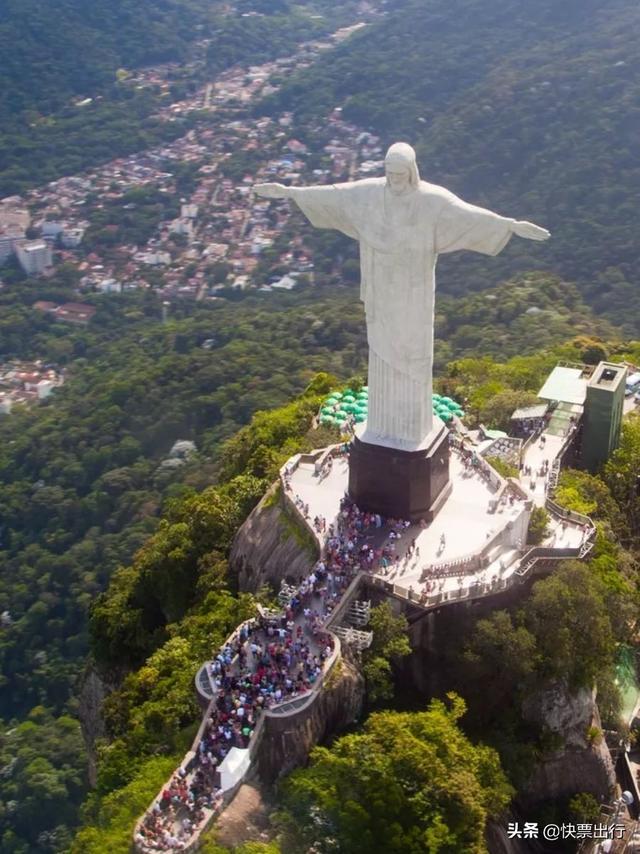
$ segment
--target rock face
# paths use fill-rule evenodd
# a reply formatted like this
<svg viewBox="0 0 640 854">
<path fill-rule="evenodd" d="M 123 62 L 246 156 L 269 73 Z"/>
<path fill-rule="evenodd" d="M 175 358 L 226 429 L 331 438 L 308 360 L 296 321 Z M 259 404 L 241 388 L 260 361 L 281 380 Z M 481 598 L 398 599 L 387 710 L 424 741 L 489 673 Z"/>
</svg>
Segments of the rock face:
<svg viewBox="0 0 640 854">
<path fill-rule="evenodd" d="M 510 838 L 506 829 L 508 822 L 519 822 L 521 826 L 527 818 L 513 813 L 509 811 L 503 818 L 500 824 L 492 820 L 488 821 L 485 837 L 489 854 L 542 854 L 547 850 L 541 840 Z"/>
<path fill-rule="evenodd" d="M 261 782 L 270 784 L 299 766 L 306 764 L 310 750 L 330 735 L 338 732 L 354 722 L 360 716 L 364 697 L 364 678 L 351 661 L 342 656 L 328 675 L 319 694 L 310 705 L 289 716 L 267 718 L 265 731 L 256 755 L 256 769 Z"/>
<path fill-rule="evenodd" d="M 529 697 L 521 710 L 524 719 L 556 736 L 557 748 L 539 759 L 528 782 L 518 794 L 517 802 L 525 817 L 535 804 L 546 800 L 570 797 L 579 792 L 589 792 L 599 799 L 607 799 L 615 782 L 614 766 L 604 738 L 599 735 L 601 723 L 594 692 L 586 690 L 571 694 L 565 686 L 558 684 L 543 692 Z M 528 588 L 523 586 L 494 601 L 485 601 L 473 606 L 454 605 L 416 620 L 409 631 L 413 654 L 403 663 L 401 682 L 423 696 L 439 695 L 450 689 L 452 669 L 456 662 L 446 652 L 458 634 L 465 636 L 472 621 L 498 607 L 516 608 L 527 594 Z M 510 840 L 500 842 L 502 832 L 496 824 L 494 839 L 495 851 L 502 851 Z M 406 604 L 400 606 L 394 603 L 396 608 L 405 612 L 410 620 L 415 616 Z"/>
<path fill-rule="evenodd" d="M 583 689 L 575 693 L 569 693 L 565 685 L 557 684 L 543 693 L 530 698 L 524 703 L 523 712 L 525 719 L 541 726 L 558 736 L 559 748 L 540 760 L 531 778 L 521 794 L 521 800 L 532 802 L 544 799 L 566 797 L 578 792 L 588 792 L 599 798 L 608 797 L 615 783 L 615 771 L 610 754 L 604 739 L 601 735 L 601 722 L 594 691 Z"/>
<path fill-rule="evenodd" d="M 244 592 L 255 592 L 266 582 L 278 588 L 282 580 L 297 582 L 308 573 L 319 556 L 310 536 L 304 531 L 298 522 L 287 514 L 276 491 L 272 489 L 252 512 L 237 533 L 232 546 L 229 562 L 231 573 L 237 580 L 238 589 Z"/>
</svg>

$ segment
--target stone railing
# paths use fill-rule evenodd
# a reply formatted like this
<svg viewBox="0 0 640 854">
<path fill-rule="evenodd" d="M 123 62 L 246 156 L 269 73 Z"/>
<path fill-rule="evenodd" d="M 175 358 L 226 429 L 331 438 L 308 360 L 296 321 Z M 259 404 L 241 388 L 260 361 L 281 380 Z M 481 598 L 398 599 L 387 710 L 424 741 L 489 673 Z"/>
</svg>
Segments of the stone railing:
<svg viewBox="0 0 640 854">
<path fill-rule="evenodd" d="M 192 765 L 196 757 L 198 748 L 204 734 L 207 722 L 214 709 L 214 702 L 211 701 L 206 710 L 190 749 L 185 755 L 180 767 L 186 769 Z M 145 854 L 156 849 L 138 844 L 137 837 L 148 814 L 155 805 L 160 803 L 161 793 L 154 800 L 150 807 L 140 818 L 136 823 L 134 830 L 134 851 Z M 195 850 L 194 842 L 198 840 L 200 835 L 210 822 L 212 817 L 217 813 L 215 808 L 211 810 L 205 810 L 205 823 L 195 830 L 191 836 L 185 843 L 181 850 L 186 851 Z M 174 771 L 160 790 L 160 793 L 171 784 L 176 772 Z"/>
<path fill-rule="evenodd" d="M 262 711 L 252 732 L 247 750 L 251 762 L 262 738 L 265 726 L 265 719 L 271 717 L 290 717 L 303 712 L 315 701 L 327 677 L 341 656 L 341 643 L 339 638 L 331 632 L 334 646 L 330 657 L 325 661 L 322 671 L 310 690 L 304 694 L 289 698 Z M 238 789 L 251 771 L 251 763 L 248 768 L 234 786 L 222 793 L 222 797 L 213 809 L 204 809 L 205 817 L 199 827 L 195 828 L 188 840 L 184 841 L 180 851 L 195 851 L 198 847 L 201 834 L 205 832 L 220 812 L 233 798 Z M 215 695 L 209 701 L 198 730 L 190 748 L 179 767 L 189 771 L 197 757 L 197 752 L 209 719 L 215 710 Z M 174 771 L 163 787 L 151 806 L 137 822 L 134 831 L 134 850 L 143 854 L 155 849 L 140 846 L 135 840 L 146 817 L 151 809 L 160 802 L 161 792 L 170 785 L 176 772 Z M 240 624 L 221 646 L 221 650 L 228 644 L 234 644 L 238 639 L 241 628 L 256 621 L 252 619 Z M 203 696 L 199 689 L 198 676 L 196 676 L 196 687 L 200 696 Z"/>
<path fill-rule="evenodd" d="M 200 697 L 207 701 L 214 699 L 217 693 L 217 689 L 211 679 L 208 667 L 212 663 L 208 661 L 201 666 L 196 675 L 195 680 L 196 690 Z M 228 645 L 232 645 L 236 643 L 243 627 L 249 627 L 254 626 L 257 618 L 250 618 L 237 626 L 224 642 L 220 646 L 220 651 Z M 210 688 L 210 694 L 205 693 L 202 689 L 208 684 Z M 238 657 L 234 656 L 234 661 Z"/>
<path fill-rule="evenodd" d="M 515 519 L 511 520 L 508 528 L 503 528 L 494 534 L 485 544 L 480 551 L 476 551 L 451 560 L 431 564 L 423 569 L 426 578 L 430 579 L 451 577 L 460 574 L 457 570 L 463 570 L 467 573 L 475 573 L 487 567 L 491 562 L 490 556 L 492 551 L 501 545 L 519 548 L 518 543 L 514 541 L 511 531 L 526 513 L 527 519 L 530 513 L 530 508 L 525 506 Z"/>
<path fill-rule="evenodd" d="M 279 479 L 285 510 L 293 513 L 300 520 L 316 542 L 321 551 L 324 547 L 326 535 L 315 530 L 314 526 L 296 503 L 295 499 L 292 495 L 287 483 L 288 479 L 297 469 L 303 463 L 323 466 L 329 458 L 342 456 L 343 442 L 323 449 L 316 449 L 308 453 L 295 455 L 282 466 L 279 472 Z"/>
<path fill-rule="evenodd" d="M 476 581 L 469 585 L 463 585 L 457 589 L 429 594 L 425 596 L 411 591 L 406 588 L 383 579 L 378 576 L 371 576 L 370 580 L 374 585 L 383 589 L 389 594 L 412 603 L 426 610 L 432 609 L 445 604 L 451 604 L 469 599 L 475 599 L 495 594 L 519 583 L 518 579 L 514 580 L 498 578 L 489 582 Z"/>
<path fill-rule="evenodd" d="M 576 511 L 573 511 L 563 507 L 551 498 L 547 498 L 545 504 L 546 508 L 553 514 L 563 519 L 579 525 L 586 526 L 590 529 L 595 527 L 593 520 L 589 517 Z"/>
<path fill-rule="evenodd" d="M 544 428 L 540 427 L 528 436 L 521 446 L 520 451 L 520 461 L 522 462 L 524 458 L 526 451 L 530 445 L 538 439 L 544 430 Z"/>
<path fill-rule="evenodd" d="M 313 685 L 310 691 L 305 694 L 288 699 L 267 709 L 264 714 L 267 717 L 283 717 L 292 716 L 305 710 L 315 699 L 334 666 L 341 656 L 341 642 L 337 635 L 331 633 L 334 645 L 331 655 L 325 662 L 321 674 Z"/>
<path fill-rule="evenodd" d="M 342 595 L 338 604 L 326 618 L 324 624 L 326 630 L 331 631 L 332 627 L 341 622 L 344 618 L 348 609 L 349 603 L 357 591 L 364 578 L 369 575 L 361 569 L 354 577 Z"/>
<path fill-rule="evenodd" d="M 542 561 L 571 559 L 569 558 L 584 559 L 593 547 L 592 536 L 594 529 L 587 536 L 579 546 L 574 547 L 556 548 L 541 546 L 533 546 L 523 555 L 516 573 L 521 578 L 529 574 L 538 562 Z"/>
</svg>

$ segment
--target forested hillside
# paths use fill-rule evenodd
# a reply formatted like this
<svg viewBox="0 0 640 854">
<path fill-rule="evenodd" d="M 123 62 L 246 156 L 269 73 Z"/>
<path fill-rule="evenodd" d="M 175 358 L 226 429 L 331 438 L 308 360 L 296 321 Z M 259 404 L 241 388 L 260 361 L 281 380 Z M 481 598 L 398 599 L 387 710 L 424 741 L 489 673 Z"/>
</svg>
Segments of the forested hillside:
<svg viewBox="0 0 640 854">
<path fill-rule="evenodd" d="M 217 0 L 92 0 L 89 4 L 83 0 L 4 0 L 0 13 L 0 54 L 3 58 L 0 74 L 0 127 L 6 127 L 15 118 L 34 118 L 56 112 L 75 95 L 93 95 L 113 83 L 117 68 L 129 69 L 166 62 L 181 62 L 188 58 L 193 40 L 209 39 L 209 65 L 217 71 L 236 61 L 256 60 L 287 49 L 291 40 L 311 36 L 315 30 L 321 32 L 330 24 L 319 17 L 311 19 L 309 13 L 331 11 L 327 0 L 312 0 L 298 4 L 282 0 L 266 3 L 259 0 L 240 0 L 231 6 Z M 355 4 L 349 1 L 341 14 L 348 13 Z M 243 18 L 244 13 L 253 13 L 257 17 Z"/>
<path fill-rule="evenodd" d="M 552 231 L 552 240 L 543 247 L 514 240 L 498 259 L 442 258 L 438 286 L 452 294 L 481 289 L 518 269 L 551 269 L 575 281 L 591 306 L 636 334 L 640 328 L 640 288 L 637 281 L 640 173 L 634 145 L 640 130 L 640 59 L 636 48 L 640 34 L 640 7 L 632 0 L 543 0 L 534 4 L 515 0 L 460 0 L 425 3 L 420 0 L 396 0 L 384 21 L 370 26 L 283 85 L 282 90 L 257 108 L 258 113 L 293 109 L 301 136 L 337 106 L 359 126 L 379 132 L 386 144 L 402 138 L 416 145 L 424 179 L 446 186 L 468 200 L 508 215 L 541 223 Z"/>
<path fill-rule="evenodd" d="M 0 13 L 0 52 L 4 59 L 0 71 L 0 120 L 2 124 L 27 110 L 47 115 L 56 111 L 74 95 L 90 95 L 114 81 L 116 68 L 132 68 L 146 64 L 184 59 L 187 45 L 196 30 L 206 20 L 205 9 L 211 5 L 195 0 L 94 0 L 90 4 L 80 0 L 61 0 L 55 3 L 38 0 L 5 0 Z"/>
<path fill-rule="evenodd" d="M 470 711 L 460 723 L 465 733 L 494 749 L 464 741 L 456 725 L 466 705 L 452 697 L 452 716 L 438 702 L 431 705 L 432 725 L 418 715 L 398 716 L 390 711 L 370 718 L 364 729 L 312 754 L 312 767 L 295 772 L 280 790 L 283 810 L 277 818 L 281 847 L 246 849 L 271 854 L 308 851 L 311 845 L 323 851 L 326 825 L 348 851 L 370 851 L 373 839 L 391 837 L 389 851 L 425 851 L 417 832 L 447 834 L 451 851 L 486 852 L 482 839 L 487 815 L 498 815 L 539 758 L 555 753 L 559 744 L 543 730 L 524 722 L 519 710 L 524 699 L 557 681 L 576 689 L 597 684 L 605 726 L 615 726 L 620 699 L 614 680 L 618 646 L 630 642 L 636 627 L 638 523 L 640 512 L 634 473 L 640 461 L 640 422 L 636 416 L 625 425 L 621 446 L 600 477 L 572 471 L 564 473 L 558 497 L 571 508 L 593 513 L 599 532 L 588 565 L 570 561 L 536 586 L 518 608 L 480 619 L 468 612 L 461 617 L 446 656 L 446 690 L 453 688 L 464 697 Z M 234 529 L 288 454 L 329 440 L 310 429 L 310 417 L 332 379 L 318 376 L 301 396 L 284 407 L 259 415 L 223 447 L 220 484 L 171 503 L 159 528 L 126 569 L 120 570 L 91 610 L 92 646 L 100 668 L 107 673 L 128 664 L 132 669 L 104 705 L 109 745 L 102 745 L 98 785 L 84 813 L 85 825 L 70 848 L 76 854 L 101 854 L 103 847 L 126 854 L 135 818 L 155 794 L 192 733 L 198 716 L 191 681 L 203 656 L 250 604 L 228 594 L 225 561 Z M 616 353 L 612 347 L 579 341 L 504 362 L 488 359 L 461 359 L 449 364 L 437 387 L 470 400 L 469 409 L 495 425 L 519 395 L 533 393 L 558 359 L 639 356 L 637 348 Z M 399 628 L 390 612 L 376 628 L 376 637 L 392 647 Z M 546 805 L 556 821 L 581 815 L 579 802 Z M 444 749 L 414 767 L 415 756 L 428 754 L 432 744 L 460 744 L 453 757 Z M 430 770 L 423 783 L 429 798 L 415 800 L 415 783 L 426 767 Z M 449 785 L 459 772 L 459 754 L 466 756 L 464 785 Z M 474 802 L 473 819 L 459 801 Z M 394 815 L 394 825 L 379 818 Z M 211 845 L 215 854 L 227 850 Z"/>
<path fill-rule="evenodd" d="M 0 198 L 131 152 L 138 151 L 185 133 L 189 125 L 183 121 L 159 122 L 155 116 L 159 108 L 235 63 L 253 64 L 290 53 L 297 43 L 332 31 L 351 20 L 358 3 L 352 0 L 336 6 L 328 0 L 308 0 L 304 2 L 240 0 L 232 5 L 214 0 L 96 0 L 88 3 L 83 0 L 6 0 L 0 8 L 0 121 Z M 172 85 L 163 97 L 154 87 L 141 92 L 127 85 L 125 71 L 166 62 L 174 63 L 170 75 Z M 78 108 L 78 100 L 94 99 Z"/>
</svg>

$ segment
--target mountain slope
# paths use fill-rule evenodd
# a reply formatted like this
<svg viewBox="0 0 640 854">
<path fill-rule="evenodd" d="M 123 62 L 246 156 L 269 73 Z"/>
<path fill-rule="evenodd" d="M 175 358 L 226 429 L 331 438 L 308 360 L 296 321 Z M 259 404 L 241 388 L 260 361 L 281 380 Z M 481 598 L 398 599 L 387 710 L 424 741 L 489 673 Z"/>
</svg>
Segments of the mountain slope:
<svg viewBox="0 0 640 854">
<path fill-rule="evenodd" d="M 257 109 L 268 113 L 292 109 L 302 132 L 324 118 L 333 107 L 341 104 L 344 116 L 381 135 L 385 143 L 404 138 L 416 145 L 424 178 L 446 186 L 469 200 L 511 216 L 537 221 L 551 229 L 553 238 L 545 247 L 514 240 L 499 259 L 443 258 L 439 286 L 453 294 L 486 287 L 520 270 L 548 269 L 575 280 L 591 305 L 634 334 L 640 331 L 640 290 L 637 286 L 640 166 L 633 152 L 640 127 L 640 60 L 636 49 L 640 32 L 640 7 L 630 0 L 602 0 L 526 3 L 521 0 L 466 0 L 423 2 L 398 0 L 382 23 L 374 24 L 289 81 Z"/>
</svg>

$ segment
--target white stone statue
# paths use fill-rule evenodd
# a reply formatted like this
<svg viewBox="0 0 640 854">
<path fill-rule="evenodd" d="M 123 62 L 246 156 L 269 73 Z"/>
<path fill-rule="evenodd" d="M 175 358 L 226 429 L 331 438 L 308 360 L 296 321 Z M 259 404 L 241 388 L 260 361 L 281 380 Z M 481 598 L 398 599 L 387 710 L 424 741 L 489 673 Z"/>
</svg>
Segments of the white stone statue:
<svg viewBox="0 0 640 854">
<path fill-rule="evenodd" d="M 531 240 L 547 240 L 550 232 L 529 222 L 513 220 L 465 202 L 446 189 L 420 180 L 414 149 L 404 142 L 391 145 L 385 159 L 385 177 L 317 187 L 288 187 L 275 183 L 256 184 L 254 191 L 265 198 L 292 198 L 315 227 L 336 229 L 359 241 L 361 270 L 361 298 L 365 305 L 369 351 L 369 404 L 367 425 L 360 438 L 367 442 L 407 450 L 417 450 L 427 446 L 433 429 L 432 400 L 435 270 L 438 254 L 465 249 L 496 256 L 514 234 Z"/>
</svg>

